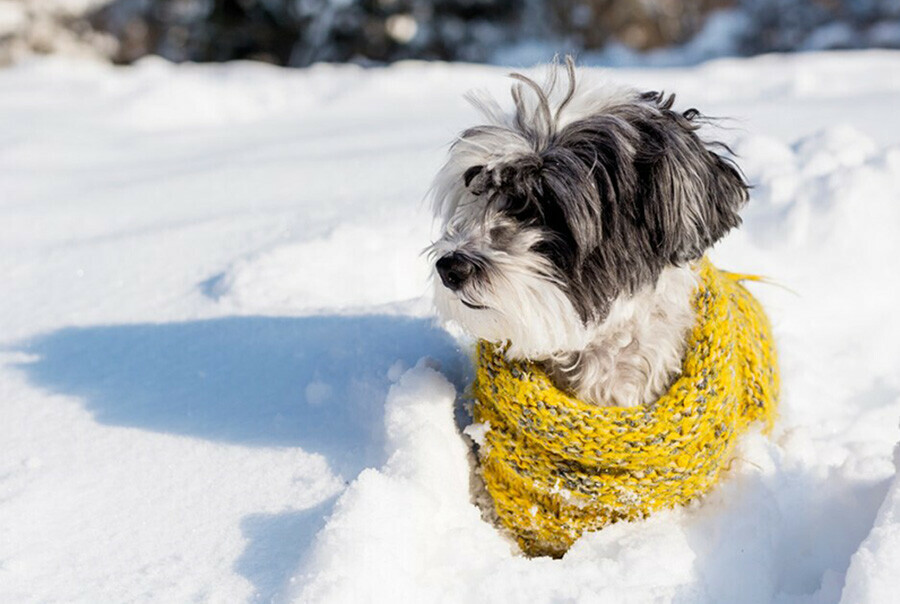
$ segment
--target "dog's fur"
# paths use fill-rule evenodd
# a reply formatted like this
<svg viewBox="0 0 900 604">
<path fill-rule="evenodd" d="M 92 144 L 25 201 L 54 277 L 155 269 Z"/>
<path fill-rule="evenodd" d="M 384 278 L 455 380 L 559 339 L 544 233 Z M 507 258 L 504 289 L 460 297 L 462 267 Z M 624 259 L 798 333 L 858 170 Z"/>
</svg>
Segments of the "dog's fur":
<svg viewBox="0 0 900 604">
<path fill-rule="evenodd" d="M 509 114 L 487 95 L 470 95 L 469 100 L 481 111 L 488 123 L 465 130 L 452 145 L 448 161 L 437 176 L 432 191 L 435 211 L 443 223 L 443 236 L 429 248 L 436 265 L 435 300 L 440 313 L 476 337 L 509 344 L 508 356 L 541 362 L 557 385 L 594 404 L 632 406 L 658 399 L 680 368 L 687 334 L 694 322 L 692 299 L 697 280 L 691 263 L 740 222 L 739 211 L 748 199 L 747 186 L 736 166 L 716 151 L 728 150 L 724 145 L 704 143 L 696 133 L 703 117 L 693 108 L 683 112 L 673 110 L 674 95 L 591 85 L 568 58 L 564 69 L 553 64 L 543 87 L 516 73 L 512 93 L 515 109 Z"/>
</svg>

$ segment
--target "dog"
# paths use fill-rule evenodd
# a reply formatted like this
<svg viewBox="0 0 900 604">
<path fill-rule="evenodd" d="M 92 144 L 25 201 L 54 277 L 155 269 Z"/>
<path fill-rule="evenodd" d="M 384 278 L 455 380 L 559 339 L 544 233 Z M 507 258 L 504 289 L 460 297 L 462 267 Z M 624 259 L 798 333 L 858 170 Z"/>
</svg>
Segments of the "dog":
<svg viewBox="0 0 900 604">
<path fill-rule="evenodd" d="M 704 141 L 697 130 L 708 120 L 695 109 L 674 110 L 674 95 L 596 84 L 567 57 L 565 66 L 552 65 L 543 86 L 520 74 L 511 74 L 513 111 L 505 111 L 487 94 L 470 93 L 468 99 L 483 115 L 486 121 L 459 134 L 430 191 L 443 234 L 429 249 L 434 268 L 434 300 L 439 314 L 477 338 L 505 344 L 507 357 L 538 362 L 556 386 L 594 405 L 631 407 L 648 404 L 660 397 L 681 369 L 688 335 L 696 319 L 692 302 L 698 281 L 696 261 L 741 221 L 740 212 L 748 200 L 748 185 L 724 144 Z"/>
</svg>

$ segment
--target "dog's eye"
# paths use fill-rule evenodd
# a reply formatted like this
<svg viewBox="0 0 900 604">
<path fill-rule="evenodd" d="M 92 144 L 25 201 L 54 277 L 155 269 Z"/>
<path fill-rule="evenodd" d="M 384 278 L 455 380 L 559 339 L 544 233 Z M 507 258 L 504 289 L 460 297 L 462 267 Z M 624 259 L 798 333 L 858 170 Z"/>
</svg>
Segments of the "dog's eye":
<svg viewBox="0 0 900 604">
<path fill-rule="evenodd" d="M 464 182 L 467 189 L 472 184 L 473 180 L 483 172 L 485 166 L 472 166 L 466 170 L 463 176 Z M 476 187 L 477 191 L 472 191 L 476 194 L 480 194 L 481 190 L 480 191 L 481 187 Z"/>
<path fill-rule="evenodd" d="M 498 210 L 503 214 L 518 223 L 526 224 L 537 221 L 541 216 L 541 211 L 535 199 L 522 196 L 498 196 Z"/>
<path fill-rule="evenodd" d="M 514 229 L 508 225 L 499 225 L 491 228 L 489 232 L 489 236 L 492 242 L 496 244 L 504 244 L 509 242 L 512 238 L 514 234 Z"/>
</svg>

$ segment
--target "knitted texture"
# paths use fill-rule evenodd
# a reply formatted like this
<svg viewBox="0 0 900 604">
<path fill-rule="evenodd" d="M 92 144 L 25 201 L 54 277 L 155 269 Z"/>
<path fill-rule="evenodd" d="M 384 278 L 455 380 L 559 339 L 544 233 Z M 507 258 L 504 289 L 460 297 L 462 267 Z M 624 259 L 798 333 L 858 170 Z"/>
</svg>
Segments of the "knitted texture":
<svg viewBox="0 0 900 604">
<path fill-rule="evenodd" d="M 700 285 L 695 294 L 696 324 L 691 332 L 682 370 L 666 394 L 652 404 L 635 407 L 604 407 L 587 404 L 554 387 L 544 371 L 536 363 L 507 360 L 500 347 L 485 341 L 478 342 L 476 376 L 473 386 L 475 422 L 489 425 L 479 453 L 482 475 L 501 524 L 514 535 L 525 554 L 561 556 L 583 532 L 598 529 L 615 521 L 641 518 L 657 510 L 686 503 L 710 490 L 729 461 L 736 439 L 753 421 L 762 420 L 767 431 L 774 421 L 779 385 L 777 363 L 770 325 L 760 305 L 738 281 L 752 277 L 719 271 L 705 258 L 699 262 Z"/>
</svg>

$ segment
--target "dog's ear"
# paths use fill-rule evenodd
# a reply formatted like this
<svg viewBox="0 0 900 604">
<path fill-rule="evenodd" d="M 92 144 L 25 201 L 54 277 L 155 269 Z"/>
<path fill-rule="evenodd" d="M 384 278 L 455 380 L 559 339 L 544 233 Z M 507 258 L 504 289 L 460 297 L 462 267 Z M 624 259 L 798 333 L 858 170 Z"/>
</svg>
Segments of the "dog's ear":
<svg viewBox="0 0 900 604">
<path fill-rule="evenodd" d="M 622 133 L 622 121 L 611 116 L 601 115 L 574 122 L 557 134 L 551 143 L 542 153 L 542 177 L 545 207 L 555 208 L 575 245 L 575 264 L 595 252 L 605 237 L 615 238 L 622 230 L 622 210 L 631 215 L 633 221 L 637 219 L 630 204 L 636 185 L 632 154 L 636 144 Z"/>
<path fill-rule="evenodd" d="M 652 234 L 651 243 L 666 261 L 679 263 L 701 257 L 705 251 L 741 222 L 740 211 L 748 199 L 748 185 L 734 164 L 711 148 L 730 151 L 725 145 L 706 145 L 697 134 L 701 116 L 696 110 L 690 109 L 682 113 L 673 110 L 674 94 L 667 97 L 656 92 L 644 94 L 640 99 L 654 106 L 654 110 L 638 113 L 631 122 L 638 132 L 639 138 L 634 160 L 637 182 L 635 201 L 642 219 Z"/>
<path fill-rule="evenodd" d="M 563 239 L 573 244 L 568 251 L 573 263 L 573 268 L 577 269 L 582 259 L 593 251 L 599 245 L 602 235 L 602 216 L 599 192 L 590 166 L 585 164 L 572 149 L 562 145 L 552 145 L 543 152 L 541 177 L 543 200 L 543 204 L 553 230 L 563 235 Z"/>
</svg>

